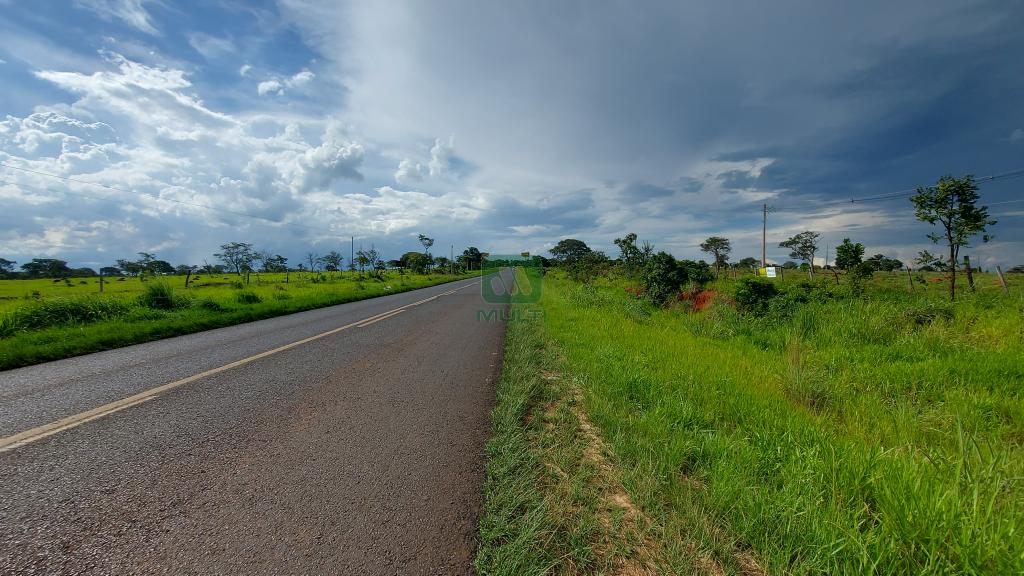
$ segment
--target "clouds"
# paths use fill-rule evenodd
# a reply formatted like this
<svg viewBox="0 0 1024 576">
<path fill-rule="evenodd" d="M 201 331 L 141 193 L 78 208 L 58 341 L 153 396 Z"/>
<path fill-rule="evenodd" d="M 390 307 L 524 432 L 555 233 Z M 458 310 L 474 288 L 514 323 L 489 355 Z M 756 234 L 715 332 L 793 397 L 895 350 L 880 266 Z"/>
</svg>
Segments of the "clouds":
<svg viewBox="0 0 1024 576">
<path fill-rule="evenodd" d="M 700 257 L 698 243 L 711 234 L 731 237 L 738 254 L 759 252 L 760 206 L 773 204 L 769 236 L 816 228 L 837 243 L 846 234 L 904 257 L 925 246 L 927 226 L 914 222 L 908 202 L 842 206 L 836 200 L 925 185 L 945 173 L 989 174 L 1021 167 L 1024 84 L 1015 55 L 1024 52 L 1024 6 L 987 0 L 880 2 L 841 5 L 796 3 L 551 3 L 538 0 L 501 4 L 448 0 L 413 2 L 283 0 L 273 3 L 199 4 L 183 9 L 141 0 L 78 0 L 81 38 L 61 38 L 57 10 L 52 30 L 27 15 L 8 31 L 0 75 L 32 105 L 8 103 L 0 125 L 0 155 L 23 166 L 100 181 L 141 193 L 110 211 L 85 201 L 73 220 L 96 218 L 133 231 L 134 241 L 156 246 L 182 229 L 200 239 L 238 230 L 301 250 L 327 238 L 311 229 L 372 236 L 379 248 L 402 250 L 420 231 L 496 252 L 542 251 L 562 237 L 575 236 L 614 253 L 612 239 L 632 231 L 679 256 Z M 983 264 L 1024 251 L 1022 228 L 1009 219 L 995 231 L 999 243 L 980 249 Z M 25 212 L 76 227 L 54 202 L 30 203 L 25 195 L 7 190 Z M 982 188 L 986 202 L 1012 198 L 1016 190 L 994 183 Z M 257 221 L 190 207 L 187 203 L 219 206 L 261 217 Z M 13 232 L 44 239 L 46 225 Z M 53 184 L 17 175 L 25 187 Z"/>
<path fill-rule="evenodd" d="M 244 231 L 254 221 L 233 216 L 241 212 L 281 226 L 301 222 L 316 209 L 306 195 L 329 192 L 338 180 L 361 181 L 364 149 L 337 120 L 313 118 L 280 121 L 267 117 L 241 117 L 209 108 L 191 91 L 194 87 L 184 70 L 143 65 L 116 54 L 108 54 L 109 68 L 91 74 L 54 70 L 36 71 L 36 76 L 76 95 L 70 105 L 42 106 L 24 118 L 9 116 L 0 123 L 0 161 L 38 171 L 75 177 L 66 194 L 51 179 L 31 172 L 10 172 L 13 186 L 4 187 L 4 196 L 33 210 L 31 198 L 48 198 L 77 205 L 75 220 L 55 213 L 45 217 L 12 219 L 0 244 L 19 256 L 38 252 L 47 241 L 63 251 L 82 249 L 113 250 L 111 241 L 134 229 L 133 245 L 173 247 L 160 238 L 180 226 L 199 232 L 228 225 Z M 90 226 L 90 216 L 110 225 Z M 78 182 L 101 182 L 106 188 L 92 187 Z M 18 196 L 14 191 L 39 191 L 29 196 Z M 220 207 L 223 211 L 204 210 L 201 206 Z"/>
<path fill-rule="evenodd" d="M 299 72 L 289 77 L 279 78 L 273 78 L 260 82 L 257 86 L 257 92 L 260 96 L 271 95 L 283 96 L 288 90 L 300 90 L 306 88 L 316 77 L 314 73 L 308 69 L 304 69 Z M 240 72 L 241 76 L 247 76 L 250 72 L 252 68 L 243 66 Z"/>
<path fill-rule="evenodd" d="M 160 33 L 156 27 L 150 14 L 145 7 L 145 3 L 154 4 L 156 0 L 74 0 L 77 6 L 87 9 L 108 20 L 114 19 L 119 20 L 147 34 L 156 35 Z"/>
</svg>

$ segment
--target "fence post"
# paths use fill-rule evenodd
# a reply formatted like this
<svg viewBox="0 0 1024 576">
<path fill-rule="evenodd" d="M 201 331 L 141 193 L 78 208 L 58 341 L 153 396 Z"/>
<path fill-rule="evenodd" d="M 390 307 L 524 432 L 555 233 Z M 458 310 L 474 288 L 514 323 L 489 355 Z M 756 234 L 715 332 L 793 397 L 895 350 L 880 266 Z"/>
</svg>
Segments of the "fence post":
<svg viewBox="0 0 1024 576">
<path fill-rule="evenodd" d="M 975 291 L 975 286 L 973 277 L 972 268 L 970 262 L 969 256 L 965 255 L 964 258 L 964 264 L 966 271 L 970 291 L 973 292 Z"/>
<path fill-rule="evenodd" d="M 1004 293 L 1008 294 L 1008 287 L 1006 282 L 1002 271 L 1000 266 L 996 264 L 997 275 L 1002 287 Z"/>
<path fill-rule="evenodd" d="M 909 289 L 912 294 L 914 291 L 913 278 L 911 272 L 911 268 L 907 265 L 906 270 L 908 277 Z"/>
</svg>

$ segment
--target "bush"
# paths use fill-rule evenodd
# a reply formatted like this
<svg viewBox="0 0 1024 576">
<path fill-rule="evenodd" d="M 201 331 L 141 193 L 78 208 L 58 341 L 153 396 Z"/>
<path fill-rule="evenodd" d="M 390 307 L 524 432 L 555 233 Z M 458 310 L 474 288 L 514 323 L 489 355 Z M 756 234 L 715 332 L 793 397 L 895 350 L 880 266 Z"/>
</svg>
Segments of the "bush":
<svg viewBox="0 0 1024 576">
<path fill-rule="evenodd" d="M 657 306 L 663 305 L 671 296 L 677 292 L 686 279 L 686 272 L 678 263 L 672 255 L 662 251 L 653 255 L 645 266 L 642 275 L 642 282 L 644 289 L 644 294 L 648 301 Z"/>
<path fill-rule="evenodd" d="M 252 292 L 246 291 L 240 291 L 235 296 L 236 301 L 242 304 L 257 304 L 262 302 L 262 298 L 257 294 Z"/>
<path fill-rule="evenodd" d="M 608 257 L 604 253 L 597 251 L 592 251 L 576 259 L 570 264 L 566 264 L 566 269 L 569 276 L 572 280 L 583 283 L 589 283 L 598 276 L 605 275 L 610 264 Z"/>
<path fill-rule="evenodd" d="M 850 292 L 855 296 L 861 296 L 864 292 L 864 282 L 872 278 L 874 270 L 874 266 L 869 262 L 862 262 L 850 268 L 848 272 Z"/>
<path fill-rule="evenodd" d="M 758 316 L 762 316 L 768 313 L 771 301 L 779 295 L 779 290 L 774 283 L 754 278 L 744 278 L 739 283 L 733 295 L 738 308 L 742 313 Z"/>
<path fill-rule="evenodd" d="M 173 310 L 187 305 L 187 300 L 176 296 L 172 287 L 165 282 L 154 282 L 146 285 L 144 291 L 139 297 L 139 303 L 144 307 L 157 310 Z"/>
</svg>

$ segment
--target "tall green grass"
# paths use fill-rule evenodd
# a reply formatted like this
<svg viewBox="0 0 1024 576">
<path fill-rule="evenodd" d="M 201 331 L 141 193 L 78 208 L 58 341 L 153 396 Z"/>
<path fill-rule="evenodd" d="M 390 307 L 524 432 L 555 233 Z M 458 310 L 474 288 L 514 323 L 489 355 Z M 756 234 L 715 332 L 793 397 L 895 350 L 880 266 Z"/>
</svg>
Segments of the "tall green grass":
<svg viewBox="0 0 1024 576">
<path fill-rule="evenodd" d="M 584 288 L 555 275 L 548 275 L 543 290 L 544 325 L 584 384 L 586 407 L 624 465 L 624 484 L 647 513 L 706 538 L 708 549 L 720 549 L 723 533 L 734 549 L 751 550 L 772 573 L 991 574 L 1024 573 L 1024 490 L 1024 407 L 1024 299 L 994 291 L 965 294 L 953 305 L 930 293 L 910 295 L 880 289 L 867 298 L 809 301 L 754 318 L 721 303 L 702 313 L 649 309 L 625 293 L 621 284 L 602 280 Z M 740 571 L 721 554 L 726 570 Z"/>
</svg>

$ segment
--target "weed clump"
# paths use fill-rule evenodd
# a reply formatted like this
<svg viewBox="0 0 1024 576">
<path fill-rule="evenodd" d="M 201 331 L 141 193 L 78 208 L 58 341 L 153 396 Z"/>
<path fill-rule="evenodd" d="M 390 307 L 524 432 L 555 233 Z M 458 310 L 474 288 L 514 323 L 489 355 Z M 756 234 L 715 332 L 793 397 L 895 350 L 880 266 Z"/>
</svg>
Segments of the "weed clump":
<svg viewBox="0 0 1024 576">
<path fill-rule="evenodd" d="M 32 330 L 58 326 L 84 324 L 124 316 L 131 308 L 129 303 L 116 299 L 105 299 L 93 297 L 80 297 L 78 298 L 57 298 L 45 300 L 38 300 L 26 306 L 19 308 L 0 317 L 0 336 L 8 336 L 19 331 Z"/>
<path fill-rule="evenodd" d="M 262 298 L 257 294 L 253 292 L 243 291 L 239 292 L 235 295 L 235 299 L 238 303 L 245 304 L 257 304 L 262 302 Z"/>
<path fill-rule="evenodd" d="M 172 310 L 184 307 L 190 304 L 186 298 L 176 295 L 172 287 L 168 284 L 164 282 L 156 282 L 146 285 L 143 292 L 139 297 L 139 303 L 144 307 L 156 310 Z"/>
<path fill-rule="evenodd" d="M 221 312 L 227 309 L 217 301 L 209 298 L 201 298 L 196 300 L 192 303 L 193 307 L 204 310 L 215 312 Z"/>
</svg>

